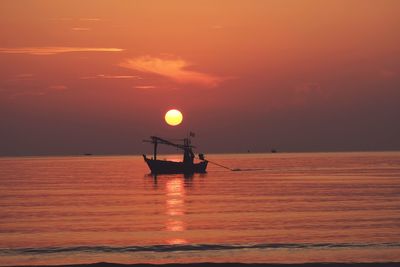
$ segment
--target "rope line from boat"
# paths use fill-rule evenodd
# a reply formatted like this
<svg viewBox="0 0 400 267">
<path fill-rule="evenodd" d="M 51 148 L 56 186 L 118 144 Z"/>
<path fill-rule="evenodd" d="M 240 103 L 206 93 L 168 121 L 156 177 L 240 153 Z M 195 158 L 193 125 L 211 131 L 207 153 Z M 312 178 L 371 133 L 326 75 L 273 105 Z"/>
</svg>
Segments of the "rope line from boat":
<svg viewBox="0 0 400 267">
<path fill-rule="evenodd" d="M 229 170 L 232 171 L 241 171 L 241 169 L 233 169 L 229 167 L 223 165 L 209 160 L 207 159 L 205 159 L 204 154 L 200 153 L 198 156 L 200 160 L 203 160 L 218 166 Z"/>
<path fill-rule="evenodd" d="M 204 154 L 201 153 L 197 155 L 200 160 L 206 161 L 210 163 L 218 166 L 229 170 L 232 171 L 255 171 L 266 170 L 263 168 L 250 168 L 246 169 L 234 168 L 234 169 L 218 163 L 211 161 L 207 159 L 205 159 Z"/>
<path fill-rule="evenodd" d="M 208 162 L 223 168 L 227 169 L 231 171 L 237 171 L 241 169 L 233 169 L 228 167 L 212 161 L 208 160 L 207 159 Z"/>
</svg>

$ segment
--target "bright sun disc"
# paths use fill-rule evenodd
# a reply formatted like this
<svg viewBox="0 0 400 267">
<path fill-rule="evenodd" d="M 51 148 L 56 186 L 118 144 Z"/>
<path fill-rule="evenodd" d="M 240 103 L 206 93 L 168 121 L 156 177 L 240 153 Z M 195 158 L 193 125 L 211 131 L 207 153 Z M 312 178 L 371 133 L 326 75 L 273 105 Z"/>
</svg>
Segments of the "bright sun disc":
<svg viewBox="0 0 400 267">
<path fill-rule="evenodd" d="M 165 115 L 165 120 L 167 123 L 168 124 L 172 126 L 176 126 L 180 124 L 181 123 L 183 119 L 183 115 L 182 114 L 179 110 L 174 109 L 170 109 Z"/>
</svg>

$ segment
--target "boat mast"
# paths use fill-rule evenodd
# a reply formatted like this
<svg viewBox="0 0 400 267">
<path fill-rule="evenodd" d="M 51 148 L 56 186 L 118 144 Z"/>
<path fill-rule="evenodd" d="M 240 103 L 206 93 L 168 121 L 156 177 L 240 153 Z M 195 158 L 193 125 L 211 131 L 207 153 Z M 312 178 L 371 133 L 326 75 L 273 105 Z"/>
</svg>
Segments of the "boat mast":
<svg viewBox="0 0 400 267">
<path fill-rule="evenodd" d="M 158 144 L 157 139 L 153 139 L 154 143 L 154 160 L 156 160 L 157 154 L 157 146 Z"/>
</svg>

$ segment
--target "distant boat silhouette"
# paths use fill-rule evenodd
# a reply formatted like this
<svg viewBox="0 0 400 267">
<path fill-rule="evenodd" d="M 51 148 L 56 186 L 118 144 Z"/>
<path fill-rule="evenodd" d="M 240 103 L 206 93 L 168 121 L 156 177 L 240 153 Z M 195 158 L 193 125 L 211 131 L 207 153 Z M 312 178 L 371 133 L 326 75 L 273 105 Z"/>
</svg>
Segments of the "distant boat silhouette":
<svg viewBox="0 0 400 267">
<path fill-rule="evenodd" d="M 143 156 L 144 160 L 150 168 L 152 174 L 173 174 L 182 173 L 186 174 L 199 173 L 205 173 L 207 167 L 208 161 L 204 159 L 204 155 L 200 153 L 199 157 L 201 161 L 197 163 L 194 163 L 195 156 L 192 150 L 193 146 L 191 144 L 191 140 L 188 138 L 183 138 L 184 144 L 176 144 L 164 139 L 154 136 L 149 137 L 152 140 L 144 140 L 144 142 L 149 142 L 154 144 L 154 154 L 153 158 L 148 158 L 144 153 Z M 162 160 L 157 160 L 157 148 L 158 144 L 162 144 L 172 146 L 177 148 L 183 150 L 183 161 L 181 162 Z"/>
<path fill-rule="evenodd" d="M 90 153 L 85 153 L 82 155 L 87 156 L 92 156 L 94 154 Z"/>
</svg>

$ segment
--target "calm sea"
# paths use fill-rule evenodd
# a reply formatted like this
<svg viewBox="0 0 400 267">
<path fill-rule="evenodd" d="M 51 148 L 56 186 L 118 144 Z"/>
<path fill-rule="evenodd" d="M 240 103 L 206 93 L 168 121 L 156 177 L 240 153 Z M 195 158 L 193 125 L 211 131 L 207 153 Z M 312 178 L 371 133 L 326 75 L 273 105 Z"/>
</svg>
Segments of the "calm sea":
<svg viewBox="0 0 400 267">
<path fill-rule="evenodd" d="M 139 263 L 212 262 L 277 262 L 282 263 L 305 262 L 377 262 L 400 261 L 400 152 L 378 152 L 374 153 L 297 153 L 208 155 L 208 159 L 243 171 L 230 171 L 210 164 L 206 174 L 186 178 L 181 175 L 161 175 L 156 178 L 149 176 L 147 167 L 141 157 L 131 156 L 21 157 L 22 158 L 0 158 L 0 265 L 90 263 L 96 262 Z"/>
</svg>

